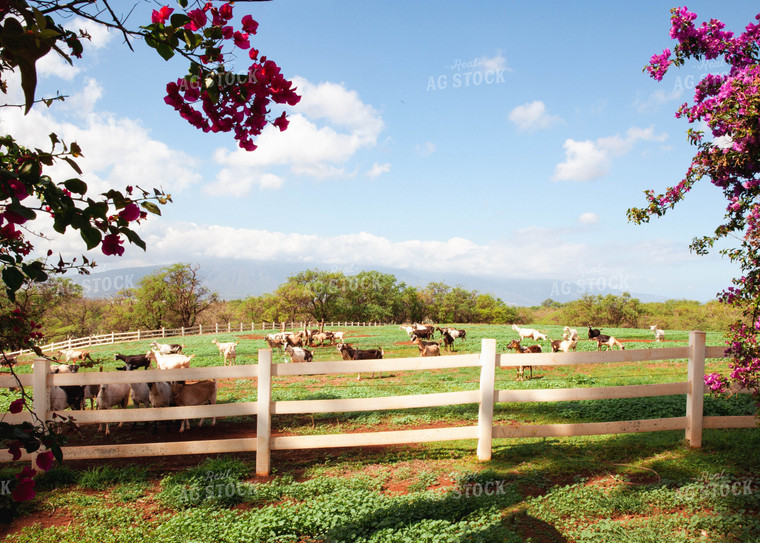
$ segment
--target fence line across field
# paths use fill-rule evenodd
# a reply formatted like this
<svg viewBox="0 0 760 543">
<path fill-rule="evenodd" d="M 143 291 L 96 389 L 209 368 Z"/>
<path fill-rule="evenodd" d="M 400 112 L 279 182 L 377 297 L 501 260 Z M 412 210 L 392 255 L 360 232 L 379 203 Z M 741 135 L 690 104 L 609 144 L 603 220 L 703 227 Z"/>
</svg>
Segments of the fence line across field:
<svg viewBox="0 0 760 543">
<path fill-rule="evenodd" d="M 264 321 L 259 323 L 232 323 L 208 325 L 198 325 L 173 329 L 162 328 L 153 330 L 141 330 L 125 332 L 112 332 L 104 334 L 68 339 L 39 346 L 43 353 L 52 353 L 56 351 L 143 340 L 150 339 L 162 339 L 216 333 L 234 333 L 261 330 L 295 330 L 310 326 L 318 326 L 314 323 L 294 321 L 283 323 L 268 322 Z M 374 327 L 385 326 L 387 323 L 375 322 L 341 321 L 324 322 L 324 327 Z M 34 353 L 27 349 L 6 353 L 7 357 Z"/>
<path fill-rule="evenodd" d="M 108 423 L 256 415 L 256 437 L 244 438 L 118 445 L 74 446 L 63 448 L 64 457 L 71 460 L 246 452 L 256 452 L 256 473 L 263 475 L 271 473 L 271 451 L 278 450 L 370 446 L 476 439 L 478 459 L 485 461 L 491 459 L 493 439 L 614 434 L 672 430 L 684 430 L 691 447 L 701 447 L 703 428 L 752 428 L 757 424 L 754 416 L 703 417 L 704 394 L 708 392 L 703 380 L 706 359 L 724 357 L 724 347 L 706 347 L 704 332 L 690 332 L 689 347 L 596 352 L 498 354 L 495 339 L 483 339 L 480 353 L 427 358 L 408 358 L 292 364 L 272 364 L 272 350 L 260 349 L 258 364 L 128 372 L 91 372 L 68 374 L 49 374 L 47 359 L 36 359 L 33 373 L 18 376 L 23 387 L 33 387 L 33 411 L 46 420 L 52 420 L 48 395 L 34 392 L 53 386 L 207 379 L 257 379 L 257 401 L 190 407 L 149 408 L 62 412 L 80 423 Z M 275 377 L 306 375 L 350 374 L 389 371 L 420 371 L 466 367 L 481 367 L 479 389 L 468 391 L 367 398 L 272 401 L 272 384 Z M 496 369 L 527 365 L 544 366 L 614 363 L 672 359 L 688 359 L 688 381 L 660 384 L 558 389 L 499 390 L 495 388 Z M 300 436 L 272 436 L 272 415 L 369 411 L 448 406 L 461 404 L 479 404 L 477 425 L 442 428 Z M 674 395 L 686 396 L 686 415 L 682 417 L 606 422 L 537 425 L 519 424 L 504 426 L 494 425 L 493 415 L 495 403 L 592 400 Z M 29 412 L 7 414 L 1 419 L 12 424 L 33 419 Z M 2 375 L 0 388 L 18 385 L 11 375 Z M 10 461 L 10 454 L 6 451 L 0 453 L 0 461 Z"/>
</svg>

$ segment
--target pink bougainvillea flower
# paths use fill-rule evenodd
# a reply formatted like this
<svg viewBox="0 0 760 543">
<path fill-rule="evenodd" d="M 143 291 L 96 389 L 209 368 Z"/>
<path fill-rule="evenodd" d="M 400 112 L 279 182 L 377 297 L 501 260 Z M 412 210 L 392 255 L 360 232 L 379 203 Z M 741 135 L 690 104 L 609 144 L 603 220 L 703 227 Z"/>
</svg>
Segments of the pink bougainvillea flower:
<svg viewBox="0 0 760 543">
<path fill-rule="evenodd" d="M 51 451 L 45 451 L 37 456 L 36 461 L 37 466 L 44 471 L 49 471 L 53 464 L 54 456 Z"/>
<path fill-rule="evenodd" d="M 16 414 L 22 411 L 25 404 L 24 398 L 20 398 L 10 403 L 9 412 L 13 414 Z"/>
<path fill-rule="evenodd" d="M 219 8 L 219 14 L 222 18 L 226 20 L 230 20 L 233 16 L 232 12 L 233 8 L 231 4 L 227 3 L 228 4 L 225 4 Z"/>
<path fill-rule="evenodd" d="M 288 127 L 289 123 L 289 122 L 286 117 L 286 113 L 284 111 L 282 114 L 273 121 L 273 125 L 277 127 L 282 131 L 283 131 Z"/>
<path fill-rule="evenodd" d="M 234 30 L 232 26 L 223 26 L 222 29 L 222 34 L 224 39 L 232 39 L 232 38 L 234 34 Z"/>
<path fill-rule="evenodd" d="M 36 493 L 34 489 L 36 483 L 30 478 L 22 478 L 13 490 L 11 494 L 14 501 L 19 502 L 28 501 L 35 497 Z"/>
<path fill-rule="evenodd" d="M 8 447 L 8 451 L 12 456 L 13 461 L 18 461 L 21 457 L 22 454 L 21 449 L 22 442 L 16 441 L 11 443 L 10 443 Z"/>
<path fill-rule="evenodd" d="M 189 12 L 187 14 L 191 21 L 184 27 L 192 31 L 196 31 L 200 29 L 205 26 L 208 20 L 207 16 L 204 10 L 200 9 L 196 9 Z"/>
<path fill-rule="evenodd" d="M 123 242 L 117 234 L 109 234 L 104 237 L 102 241 L 101 247 L 102 253 L 108 256 L 113 255 L 123 256 L 124 251 Z"/>
<path fill-rule="evenodd" d="M 247 33 L 243 33 L 236 31 L 233 36 L 234 42 L 236 46 L 241 49 L 248 50 L 251 46 L 249 40 L 249 36 Z"/>
<path fill-rule="evenodd" d="M 118 213 L 120 217 L 128 222 L 131 222 L 140 218 L 140 209 L 135 203 L 130 203 L 123 209 Z"/>
<path fill-rule="evenodd" d="M 245 15 L 241 20 L 243 31 L 252 34 L 256 34 L 259 24 L 253 19 L 251 15 Z"/>
<path fill-rule="evenodd" d="M 168 6 L 164 6 L 159 10 L 153 10 L 152 15 L 152 22 L 155 23 L 164 24 L 174 10 Z"/>
</svg>

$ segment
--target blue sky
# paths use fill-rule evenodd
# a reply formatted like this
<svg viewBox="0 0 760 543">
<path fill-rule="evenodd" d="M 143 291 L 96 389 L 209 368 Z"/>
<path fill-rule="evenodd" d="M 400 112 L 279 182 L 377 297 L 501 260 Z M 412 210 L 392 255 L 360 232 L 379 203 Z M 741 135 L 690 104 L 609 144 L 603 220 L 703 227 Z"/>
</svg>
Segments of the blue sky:
<svg viewBox="0 0 760 543">
<path fill-rule="evenodd" d="M 130 53 L 119 35 L 92 30 L 93 42 L 73 70 L 50 58 L 40 68 L 40 93 L 69 95 L 67 101 L 50 109 L 36 108 L 26 117 L 4 109 L 2 123 L 28 144 L 42 145 L 51 131 L 83 147 L 85 179 L 94 191 L 134 184 L 163 187 L 175 201 L 139 228 L 149 251 L 130 247 L 122 258 L 91 254 L 102 269 L 226 258 L 328 263 L 335 270 L 395 268 L 499 278 L 541 278 L 572 289 L 616 284 L 632 293 L 707 301 L 728 284 L 736 270 L 717 254 L 699 258 L 687 250 L 693 236 L 710 233 L 723 217 L 722 194 L 706 181 L 671 213 L 645 226 L 628 223 L 625 210 L 644 203 L 643 190 L 664 188 L 680 181 L 694 152 L 686 140 L 687 122 L 673 118 L 678 105 L 692 98 L 694 83 L 710 70 L 721 71 L 721 66 L 686 66 L 657 83 L 641 72 L 651 55 L 673 46 L 669 33 L 669 2 L 352 2 L 275 2 L 235 4 L 236 21 L 248 12 L 261 24 L 253 45 L 280 65 L 285 76 L 296 80 L 304 99 L 289 111 L 292 123 L 286 132 L 265 131 L 252 154 L 238 149 L 230 136 L 205 134 L 186 124 L 163 100 L 165 83 L 184 74 L 182 62 L 165 62 L 138 41 Z M 716 2 L 687 3 L 701 21 L 715 16 L 737 33 L 760 11 L 754 1 Z M 83 252 L 77 236 L 57 236 L 50 247 L 70 257 Z M 150 4 L 141 4 L 129 20 L 135 25 L 150 21 Z M 60 169 L 61 180 L 72 174 Z"/>
</svg>

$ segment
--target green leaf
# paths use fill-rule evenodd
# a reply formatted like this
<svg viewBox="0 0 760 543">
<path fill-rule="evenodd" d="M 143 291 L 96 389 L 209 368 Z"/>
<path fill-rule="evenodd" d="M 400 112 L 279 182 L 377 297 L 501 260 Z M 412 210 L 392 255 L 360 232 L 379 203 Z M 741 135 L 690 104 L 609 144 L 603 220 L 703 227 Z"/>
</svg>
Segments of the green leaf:
<svg viewBox="0 0 760 543">
<path fill-rule="evenodd" d="M 102 239 L 101 232 L 97 229 L 93 227 L 87 227 L 85 228 L 81 228 L 81 235 L 87 246 L 87 250 L 97 247 L 100 243 Z"/>
<path fill-rule="evenodd" d="M 127 238 L 130 242 L 136 245 L 146 251 L 146 246 L 145 242 L 141 239 L 137 233 L 132 230 L 126 228 L 121 231 Z"/>
<path fill-rule="evenodd" d="M 84 195 L 87 191 L 87 187 L 86 183 L 81 180 L 77 178 L 72 178 L 63 182 L 66 189 L 73 193 Z"/>
<path fill-rule="evenodd" d="M 36 212 L 31 209 L 21 205 L 16 202 L 14 202 L 7 206 L 7 209 L 19 216 L 22 217 L 28 221 L 36 219 Z"/>
<path fill-rule="evenodd" d="M 142 202 L 141 205 L 144 208 L 148 211 L 156 215 L 161 215 L 161 212 L 159 207 L 155 204 L 151 202 Z"/>
<path fill-rule="evenodd" d="M 83 172 L 76 162 L 72 159 L 68 157 L 62 157 L 78 174 L 82 175 Z"/>
<path fill-rule="evenodd" d="M 48 274 L 44 271 L 43 267 L 43 263 L 40 261 L 35 261 L 27 264 L 22 264 L 22 269 L 25 274 L 31 279 L 36 282 L 45 282 L 48 278 Z"/>
<path fill-rule="evenodd" d="M 178 28 L 184 27 L 184 25 L 190 22 L 190 18 L 186 14 L 182 13 L 173 13 L 170 18 L 170 22 L 173 27 Z M 187 29 L 183 29 L 184 32 Z"/>
<path fill-rule="evenodd" d="M 5 267 L 2 272 L 2 278 L 6 286 L 10 291 L 14 292 L 20 289 L 23 284 L 25 279 L 23 274 L 15 267 Z"/>
<path fill-rule="evenodd" d="M 163 59 L 168 61 L 170 59 L 174 56 L 174 49 L 165 43 L 160 42 L 156 44 L 156 49 L 159 54 Z"/>
</svg>

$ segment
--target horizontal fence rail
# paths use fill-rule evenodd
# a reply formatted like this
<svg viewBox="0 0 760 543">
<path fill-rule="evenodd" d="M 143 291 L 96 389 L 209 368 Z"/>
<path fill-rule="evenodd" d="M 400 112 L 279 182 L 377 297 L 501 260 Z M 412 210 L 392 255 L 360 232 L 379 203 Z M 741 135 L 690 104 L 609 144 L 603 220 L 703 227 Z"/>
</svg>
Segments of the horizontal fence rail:
<svg viewBox="0 0 760 543">
<path fill-rule="evenodd" d="M 87 347 L 152 339 L 159 339 L 208 334 L 229 333 L 262 330 L 293 330 L 319 326 L 315 323 L 293 321 L 284 323 L 267 322 L 255 323 L 232 323 L 208 325 L 198 325 L 173 329 L 164 328 L 153 330 L 141 330 L 125 332 L 115 332 L 78 338 L 73 338 L 38 346 L 43 353 L 53 353 L 63 350 L 79 349 Z M 337 321 L 319 324 L 326 327 L 372 327 L 385 326 L 385 323 L 373 322 Z M 10 357 L 32 354 L 32 350 L 27 349 L 5 353 Z"/>
<path fill-rule="evenodd" d="M 709 392 L 703 381 L 705 358 L 723 358 L 724 348 L 705 347 L 705 333 L 691 332 L 689 347 L 596 352 L 497 354 L 495 340 L 484 338 L 480 354 L 451 355 L 442 357 L 320 362 L 295 364 L 272 364 L 272 350 L 259 350 L 258 364 L 163 370 L 92 372 L 69 374 L 50 374 L 48 360 L 36 359 L 33 373 L 18 376 L 18 381 L 10 374 L 0 375 L 0 387 L 24 386 L 33 388 L 34 411 L 47 421 L 53 418 L 47 393 L 34 393 L 55 386 L 213 379 L 257 379 L 257 401 L 186 407 L 67 411 L 60 413 L 82 424 L 110 423 L 241 416 L 256 416 L 256 437 L 243 438 L 118 445 L 72 446 L 63 448 L 64 457 L 70 459 L 90 459 L 246 452 L 256 452 L 256 472 L 263 475 L 271 473 L 271 450 L 369 446 L 476 439 L 479 460 L 490 460 L 493 439 L 595 435 L 675 430 L 683 430 L 691 446 L 701 447 L 703 428 L 751 428 L 757 424 L 754 416 L 703 417 L 703 395 Z M 273 401 L 272 396 L 273 377 L 340 374 L 391 371 L 421 371 L 480 366 L 480 381 L 478 390 L 353 399 L 329 399 Z M 688 380 L 683 382 L 642 385 L 557 389 L 500 390 L 495 388 L 496 370 L 519 366 L 550 366 L 662 360 L 688 359 Z M 374 411 L 458 405 L 479 404 L 477 425 L 443 428 L 299 436 L 272 435 L 272 417 L 278 415 Z M 493 425 L 494 404 L 508 402 L 550 402 L 680 395 L 686 394 L 686 415 L 682 417 L 624 421 L 533 425 L 529 424 Z M 31 412 L 5 414 L 2 420 L 11 424 L 33 420 Z M 2 451 L 0 461 L 9 461 L 9 452 Z"/>
</svg>

